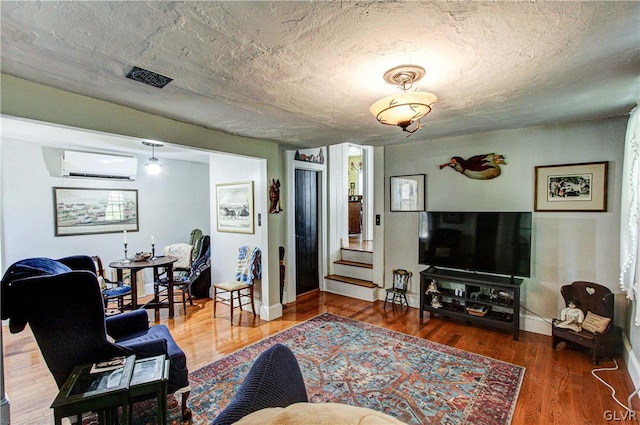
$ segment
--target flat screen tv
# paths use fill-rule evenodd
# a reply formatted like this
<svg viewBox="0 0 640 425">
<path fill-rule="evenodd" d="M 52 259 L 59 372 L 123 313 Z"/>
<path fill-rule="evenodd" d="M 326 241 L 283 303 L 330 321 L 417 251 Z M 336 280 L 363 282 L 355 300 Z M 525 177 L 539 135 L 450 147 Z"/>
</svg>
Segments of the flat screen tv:
<svg viewBox="0 0 640 425">
<path fill-rule="evenodd" d="M 438 267 L 511 276 L 530 277 L 531 243 L 531 231 L 532 217 L 531 212 L 420 212 L 419 235 L 419 264 Z"/>
</svg>

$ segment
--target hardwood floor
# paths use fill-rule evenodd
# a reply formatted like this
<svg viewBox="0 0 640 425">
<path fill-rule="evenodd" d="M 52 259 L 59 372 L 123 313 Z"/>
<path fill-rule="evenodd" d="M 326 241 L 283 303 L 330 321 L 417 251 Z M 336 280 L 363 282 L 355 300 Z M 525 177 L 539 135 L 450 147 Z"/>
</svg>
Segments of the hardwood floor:
<svg viewBox="0 0 640 425">
<path fill-rule="evenodd" d="M 395 310 L 388 305 L 386 311 L 380 301 L 372 303 L 321 292 L 314 292 L 298 298 L 298 302 L 287 305 L 282 318 L 269 322 L 263 321 L 246 312 L 234 314 L 235 325 L 230 327 L 227 307 L 220 308 L 218 318 L 212 319 L 212 300 L 196 300 L 196 305 L 188 308 L 188 315 L 184 317 L 180 307 L 175 318 L 170 321 L 162 311 L 158 323 L 167 324 L 177 342 L 187 355 L 189 368 L 193 371 L 245 346 L 324 312 L 337 314 L 526 367 L 525 375 L 512 424 L 574 424 L 579 425 L 613 423 L 622 424 L 639 423 L 628 419 L 628 414 L 610 398 L 611 391 L 590 375 L 593 368 L 589 355 L 585 352 L 568 349 L 557 351 L 551 348 L 551 337 L 522 331 L 519 341 L 513 341 L 509 332 L 496 331 L 436 317 L 420 322 L 417 309 Z M 3 325 L 4 358 L 6 390 L 11 401 L 11 424 L 53 424 L 52 410 L 48 408 L 57 393 L 56 385 L 43 360 L 29 329 L 14 335 Z M 615 388 L 617 396 L 625 405 L 628 394 L 634 390 L 623 359 L 617 358 L 620 370 L 600 372 L 600 376 Z M 598 367 L 613 367 L 613 362 L 604 360 Z M 634 408 L 640 411 L 640 403 L 634 402 Z"/>
<path fill-rule="evenodd" d="M 349 249 L 354 250 L 373 252 L 373 241 L 369 240 L 363 240 L 361 234 L 354 236 L 349 236 Z"/>
</svg>

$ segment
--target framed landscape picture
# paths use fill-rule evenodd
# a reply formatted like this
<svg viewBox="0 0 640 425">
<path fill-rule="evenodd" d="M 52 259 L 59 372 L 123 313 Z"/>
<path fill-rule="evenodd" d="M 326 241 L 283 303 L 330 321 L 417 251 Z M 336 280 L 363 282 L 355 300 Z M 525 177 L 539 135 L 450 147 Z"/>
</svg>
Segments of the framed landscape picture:
<svg viewBox="0 0 640 425">
<path fill-rule="evenodd" d="M 228 183 L 216 185 L 217 199 L 217 230 L 221 232 L 246 233 L 254 234 L 254 201 L 253 180 L 248 182 Z"/>
<path fill-rule="evenodd" d="M 138 212 L 138 190 L 111 189 L 72 188 L 53 187 L 54 202 L 55 236 L 65 236 L 120 232 L 127 231 L 139 231 Z"/>
<path fill-rule="evenodd" d="M 559 212 L 568 211 L 595 212 L 603 212 L 607 210 L 607 180 L 608 162 L 599 162 L 541 166 L 535 166 L 534 210 L 539 211 Z"/>
<path fill-rule="evenodd" d="M 390 182 L 391 200 L 390 209 L 392 212 L 401 211 L 425 211 L 425 174 L 418 174 L 416 175 L 410 175 L 390 177 Z"/>
</svg>

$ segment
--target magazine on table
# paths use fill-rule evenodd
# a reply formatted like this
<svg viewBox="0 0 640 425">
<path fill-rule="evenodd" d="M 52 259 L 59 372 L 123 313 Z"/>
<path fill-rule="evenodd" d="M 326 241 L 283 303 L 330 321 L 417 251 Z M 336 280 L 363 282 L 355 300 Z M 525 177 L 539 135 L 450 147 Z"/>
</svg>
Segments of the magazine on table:
<svg viewBox="0 0 640 425">
<path fill-rule="evenodd" d="M 161 380 L 163 376 L 165 357 L 164 355 L 154 357 L 136 360 L 130 384 L 131 386 Z"/>
<path fill-rule="evenodd" d="M 108 360 L 95 363 L 92 367 L 90 371 L 91 374 L 97 373 L 101 373 L 106 371 L 113 370 L 124 367 L 126 362 L 126 356 L 119 356 L 121 357 L 116 357 Z"/>
</svg>

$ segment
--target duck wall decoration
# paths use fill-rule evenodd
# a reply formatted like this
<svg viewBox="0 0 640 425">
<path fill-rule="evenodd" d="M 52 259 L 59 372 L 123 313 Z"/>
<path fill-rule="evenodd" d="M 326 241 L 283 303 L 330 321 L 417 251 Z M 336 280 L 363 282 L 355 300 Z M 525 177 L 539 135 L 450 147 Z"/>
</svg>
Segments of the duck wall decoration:
<svg viewBox="0 0 640 425">
<path fill-rule="evenodd" d="M 503 155 L 492 153 L 473 156 L 467 159 L 466 160 L 458 156 L 452 157 L 449 162 L 438 166 L 442 169 L 448 166 L 460 173 L 470 178 L 482 180 L 493 179 L 501 174 L 501 169 L 499 164 L 507 164 Z"/>
</svg>

